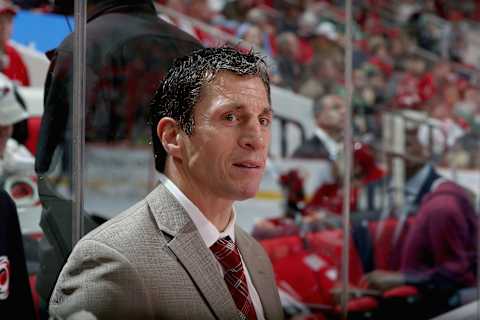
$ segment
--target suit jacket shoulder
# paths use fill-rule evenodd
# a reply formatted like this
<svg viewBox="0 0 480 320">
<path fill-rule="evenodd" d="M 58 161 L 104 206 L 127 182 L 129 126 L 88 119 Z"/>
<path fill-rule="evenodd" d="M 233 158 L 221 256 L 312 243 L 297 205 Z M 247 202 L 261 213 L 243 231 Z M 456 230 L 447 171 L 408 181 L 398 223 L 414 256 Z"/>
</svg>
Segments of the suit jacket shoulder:
<svg viewBox="0 0 480 320">
<path fill-rule="evenodd" d="M 74 248 L 58 279 L 50 301 L 50 314 L 65 318 L 75 312 L 83 310 L 91 312 L 99 319 L 113 319 L 122 313 L 130 318 L 151 318 L 152 314 L 142 277 L 131 252 L 142 243 L 142 235 L 137 233 L 147 215 L 147 206 L 144 200 L 120 215 L 108 221 L 82 238 Z"/>
<path fill-rule="evenodd" d="M 328 151 L 322 141 L 316 136 L 313 136 L 307 140 L 294 151 L 292 155 L 293 158 L 318 159 L 328 159 L 329 157 Z"/>
<path fill-rule="evenodd" d="M 138 204 L 92 231 L 78 242 L 62 271 L 53 293 L 50 308 L 51 314 L 63 317 L 80 310 L 85 310 L 91 312 L 101 319 L 137 318 L 148 319 L 239 319 L 238 311 L 221 274 L 214 256 L 206 246 L 193 223 L 183 208 L 161 184 Z M 270 262 L 260 245 L 243 231 L 238 231 L 239 246 L 263 305 L 267 319 L 282 319 L 281 309 Z"/>
</svg>

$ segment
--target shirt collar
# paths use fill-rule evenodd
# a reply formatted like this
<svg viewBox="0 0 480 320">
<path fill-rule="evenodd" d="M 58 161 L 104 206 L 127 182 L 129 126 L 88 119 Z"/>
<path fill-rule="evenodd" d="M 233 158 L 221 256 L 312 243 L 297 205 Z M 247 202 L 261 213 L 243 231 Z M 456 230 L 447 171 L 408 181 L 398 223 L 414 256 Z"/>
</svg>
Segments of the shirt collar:
<svg viewBox="0 0 480 320">
<path fill-rule="evenodd" d="M 329 158 L 332 160 L 336 159 L 338 155 L 339 147 L 338 143 L 331 137 L 324 130 L 319 127 L 317 127 L 314 132 L 314 133 L 323 143 L 329 154 Z"/>
<path fill-rule="evenodd" d="M 211 246 L 219 239 L 229 236 L 234 243 L 235 241 L 235 228 L 236 214 L 234 209 L 232 206 L 232 214 L 229 223 L 223 232 L 219 232 L 215 226 L 208 220 L 200 210 L 168 177 L 161 173 L 159 173 L 159 181 L 171 192 L 178 202 L 182 205 L 194 224 L 207 247 Z"/>
<path fill-rule="evenodd" d="M 417 195 L 429 176 L 431 171 L 433 168 L 431 164 L 427 164 L 411 178 L 407 181 L 405 188 L 407 194 Z"/>
</svg>

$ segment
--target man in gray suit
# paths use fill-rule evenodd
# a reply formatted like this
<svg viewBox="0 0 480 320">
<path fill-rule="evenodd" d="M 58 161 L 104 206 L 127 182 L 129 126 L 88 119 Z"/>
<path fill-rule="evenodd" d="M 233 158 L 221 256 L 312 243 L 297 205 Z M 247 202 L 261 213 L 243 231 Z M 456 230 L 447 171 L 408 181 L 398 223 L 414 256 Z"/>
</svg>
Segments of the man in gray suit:
<svg viewBox="0 0 480 320">
<path fill-rule="evenodd" d="M 270 261 L 259 244 L 235 224 L 234 201 L 255 197 L 264 171 L 271 134 L 272 115 L 269 81 L 264 60 L 253 53 L 241 53 L 231 48 L 203 49 L 176 61 L 157 91 L 151 104 L 151 124 L 155 157 L 157 170 L 161 172 L 160 183 L 145 199 L 86 235 L 75 247 L 60 275 L 50 302 L 50 315 L 65 317 L 79 310 L 86 310 L 101 319 L 282 319 L 283 315 Z"/>
</svg>

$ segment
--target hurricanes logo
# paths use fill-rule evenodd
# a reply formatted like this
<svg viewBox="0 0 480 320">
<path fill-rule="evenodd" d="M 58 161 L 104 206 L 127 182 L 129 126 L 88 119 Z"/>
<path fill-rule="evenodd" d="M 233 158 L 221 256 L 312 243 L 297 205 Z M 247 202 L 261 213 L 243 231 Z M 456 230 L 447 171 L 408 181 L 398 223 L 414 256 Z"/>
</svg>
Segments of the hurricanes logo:
<svg viewBox="0 0 480 320">
<path fill-rule="evenodd" d="M 5 300 L 8 298 L 9 294 L 10 271 L 10 263 L 7 256 L 0 256 L 0 300 Z"/>
</svg>

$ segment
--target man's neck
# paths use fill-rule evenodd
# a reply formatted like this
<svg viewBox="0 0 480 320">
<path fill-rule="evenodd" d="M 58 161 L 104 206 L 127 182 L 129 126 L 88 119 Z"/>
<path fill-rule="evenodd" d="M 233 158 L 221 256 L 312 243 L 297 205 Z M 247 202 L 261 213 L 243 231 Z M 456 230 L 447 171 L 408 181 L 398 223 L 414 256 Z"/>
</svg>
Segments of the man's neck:
<svg viewBox="0 0 480 320">
<path fill-rule="evenodd" d="M 220 232 L 224 231 L 232 217 L 233 211 L 233 200 L 222 199 L 215 195 L 211 194 L 191 183 L 191 181 L 174 168 L 167 168 L 164 173 L 184 194 L 201 212 L 217 229 Z"/>
</svg>

